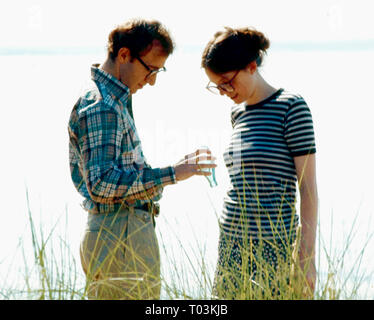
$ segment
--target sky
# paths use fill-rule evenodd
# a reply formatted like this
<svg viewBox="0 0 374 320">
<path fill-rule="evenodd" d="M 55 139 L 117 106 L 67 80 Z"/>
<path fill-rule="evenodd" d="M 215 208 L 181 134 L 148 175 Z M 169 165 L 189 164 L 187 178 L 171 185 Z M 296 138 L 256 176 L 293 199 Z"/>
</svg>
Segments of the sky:
<svg viewBox="0 0 374 320">
<path fill-rule="evenodd" d="M 371 0 L 284 0 L 280 1 L 272 0 L 258 1 L 238 0 L 224 1 L 220 0 L 186 1 L 165 0 L 153 1 L 146 0 L 140 1 L 115 0 L 99 1 L 84 1 L 68 0 L 64 1 L 30 0 L 2 0 L 0 6 L 0 46 L 100 46 L 106 43 L 107 34 L 113 27 L 121 22 L 133 17 L 156 18 L 165 24 L 175 38 L 178 45 L 194 45 L 206 42 L 216 30 L 225 26 L 252 26 L 264 32 L 273 41 L 310 41 L 317 42 L 374 39 L 373 23 L 371 15 L 373 5 Z"/>
</svg>

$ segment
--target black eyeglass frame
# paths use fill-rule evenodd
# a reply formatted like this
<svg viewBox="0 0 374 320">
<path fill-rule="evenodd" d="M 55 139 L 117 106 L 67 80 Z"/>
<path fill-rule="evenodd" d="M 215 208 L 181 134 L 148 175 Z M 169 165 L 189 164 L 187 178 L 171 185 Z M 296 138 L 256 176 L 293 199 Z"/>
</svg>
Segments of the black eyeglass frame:
<svg viewBox="0 0 374 320">
<path fill-rule="evenodd" d="M 153 76 L 162 71 L 165 72 L 166 72 L 166 68 L 164 67 L 159 68 L 157 69 L 153 69 L 148 66 L 139 56 L 135 56 L 135 57 L 149 72 L 146 77 L 146 79 L 147 79 Z"/>
<path fill-rule="evenodd" d="M 233 85 L 232 86 L 232 82 L 236 77 L 241 70 L 237 70 L 233 77 L 229 80 L 216 86 L 212 85 L 209 85 L 211 81 L 210 80 L 208 84 L 205 88 L 214 94 L 218 94 L 220 90 L 227 92 L 233 92 L 235 89 Z M 217 90 L 219 91 L 214 91 Z"/>
</svg>

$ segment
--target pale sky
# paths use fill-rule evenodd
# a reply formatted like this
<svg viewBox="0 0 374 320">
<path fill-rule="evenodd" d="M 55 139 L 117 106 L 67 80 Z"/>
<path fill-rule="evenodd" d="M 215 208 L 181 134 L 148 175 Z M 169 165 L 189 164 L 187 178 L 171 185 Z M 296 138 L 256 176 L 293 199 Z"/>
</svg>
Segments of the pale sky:
<svg viewBox="0 0 374 320">
<path fill-rule="evenodd" d="M 112 27 L 121 22 L 133 17 L 156 18 L 167 26 L 179 45 L 206 43 L 215 31 L 226 25 L 235 26 L 252 26 L 264 32 L 273 41 L 298 41 L 361 40 L 374 39 L 374 25 L 372 18 L 373 0 L 271 0 L 259 1 L 237 0 L 208 0 L 200 1 L 154 0 L 130 1 L 125 0 L 89 1 L 68 0 L 64 1 L 42 0 L 2 0 L 0 6 L 0 46 L 94 46 L 105 45 L 107 36 Z"/>
<path fill-rule="evenodd" d="M 115 25 L 134 17 L 156 18 L 170 30 L 178 48 L 187 45 L 204 46 L 216 31 L 226 26 L 252 26 L 265 33 L 272 42 L 308 42 L 374 40 L 373 0 L 185 0 L 106 0 L 98 1 L 64 0 L 0 0 L 0 47 L 37 47 L 106 46 L 108 33 Z M 69 229 L 75 240 L 70 248 L 78 260 L 79 235 L 83 229 L 86 217 L 80 208 L 81 198 L 74 189 L 69 175 L 67 156 L 67 120 L 78 93 L 89 74 L 89 64 L 93 62 L 85 56 L 66 57 L 41 55 L 37 56 L 0 56 L 2 75 L 0 83 L 3 93 L 4 113 L 0 127 L 0 133 L 7 156 L 2 157 L 3 179 L 0 194 L 3 198 L 3 211 L 11 213 L 0 227 L 0 241 L 8 244 L 0 249 L 0 262 L 7 256 L 12 256 L 20 234 L 25 231 L 26 215 L 25 187 L 30 191 L 31 209 L 36 219 L 41 212 L 49 219 L 43 220 L 43 225 L 63 213 L 68 203 Z M 373 106 L 371 94 L 373 68 L 372 51 L 335 54 L 330 52 L 292 54 L 279 52 L 267 60 L 265 66 L 274 80 L 279 79 L 282 86 L 293 88 L 307 97 L 313 112 L 318 140 L 318 165 L 321 218 L 330 221 L 330 214 L 336 211 L 338 229 L 343 222 L 350 229 L 350 222 L 358 208 L 363 219 L 371 217 L 374 174 L 372 169 L 373 157 L 371 148 Z M 141 129 L 142 143 L 152 167 L 161 163 L 169 166 L 193 149 L 202 136 L 213 137 L 212 142 L 216 142 L 217 158 L 221 159 L 225 124 L 230 129 L 228 101 L 211 95 L 204 88 L 208 80 L 199 66 L 201 53 L 193 55 L 179 55 L 178 60 L 167 62 L 168 73 L 159 78 L 157 88 L 147 86 L 142 93 L 136 96 L 136 111 L 139 115 L 136 126 Z M 202 230 L 201 234 L 210 236 L 208 244 L 216 248 L 215 228 L 216 219 L 213 208 L 220 214 L 227 173 L 223 164 L 217 172 L 218 187 L 211 190 L 205 181 L 195 179 L 166 189 L 163 201 L 163 211 L 159 227 L 167 229 L 164 218 L 182 235 L 180 240 L 187 241 L 191 235 L 187 222 L 197 221 Z M 359 235 L 372 225 L 365 221 Z M 157 101 L 157 108 L 149 105 L 152 100 Z M 182 115 L 184 121 L 178 121 L 177 111 Z M 183 203 L 182 208 L 175 209 L 175 203 Z M 0 285 L 1 279 L 6 273 L 0 271 Z M 212 201 L 205 200 L 207 193 Z M 193 200 L 186 202 L 186 195 Z M 17 131 L 13 125 L 17 119 Z M 210 126 L 204 126 L 208 118 Z M 173 222 L 179 220 L 179 226 Z M 353 61 L 353 66 L 346 62 Z"/>
</svg>

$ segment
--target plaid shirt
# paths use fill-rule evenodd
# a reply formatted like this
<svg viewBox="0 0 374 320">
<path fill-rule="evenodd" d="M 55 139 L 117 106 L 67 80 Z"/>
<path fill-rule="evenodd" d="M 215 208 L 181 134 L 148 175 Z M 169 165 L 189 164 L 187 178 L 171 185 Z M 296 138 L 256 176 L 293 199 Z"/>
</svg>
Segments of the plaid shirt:
<svg viewBox="0 0 374 320">
<path fill-rule="evenodd" d="M 139 206 L 147 202 L 156 201 L 161 198 L 164 185 L 176 183 L 175 173 L 173 167 L 159 168 L 152 169 L 146 162 L 132 115 L 131 96 L 128 88 L 113 76 L 98 68 L 98 65 L 92 65 L 91 70 L 92 86 L 79 98 L 72 111 L 68 125 L 69 137 L 69 155 L 71 175 L 74 184 L 79 193 L 84 197 L 83 207 L 88 211 L 104 213 L 118 210 L 122 205 L 131 206 Z"/>
</svg>

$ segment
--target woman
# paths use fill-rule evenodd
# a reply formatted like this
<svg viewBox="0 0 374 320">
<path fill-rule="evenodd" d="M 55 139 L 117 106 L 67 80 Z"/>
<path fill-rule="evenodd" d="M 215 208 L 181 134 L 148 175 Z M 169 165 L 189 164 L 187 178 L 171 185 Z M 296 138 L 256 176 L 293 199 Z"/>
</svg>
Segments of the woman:
<svg viewBox="0 0 374 320">
<path fill-rule="evenodd" d="M 233 130 L 230 144 L 223 156 L 230 176 L 231 186 L 224 200 L 223 212 L 220 219 L 219 257 L 214 282 L 214 295 L 223 298 L 250 298 L 256 290 L 266 297 L 281 297 L 283 288 L 290 288 L 296 291 L 296 286 L 292 287 L 294 278 L 290 276 L 291 265 L 296 263 L 296 270 L 302 271 L 304 288 L 308 290 L 309 298 L 313 294 L 316 280 L 315 257 L 315 242 L 317 218 L 317 194 L 315 160 L 315 144 L 313 124 L 310 111 L 302 96 L 271 86 L 260 74 L 259 69 L 270 43 L 263 33 L 251 28 L 227 29 L 217 32 L 205 48 L 202 59 L 202 65 L 210 81 L 206 89 L 230 97 L 235 104 L 232 108 L 231 118 Z M 300 219 L 296 213 L 296 185 L 298 181 L 300 196 Z M 297 242 L 297 258 L 291 259 L 291 254 Z M 295 241 L 298 233 L 300 241 Z"/>
</svg>

